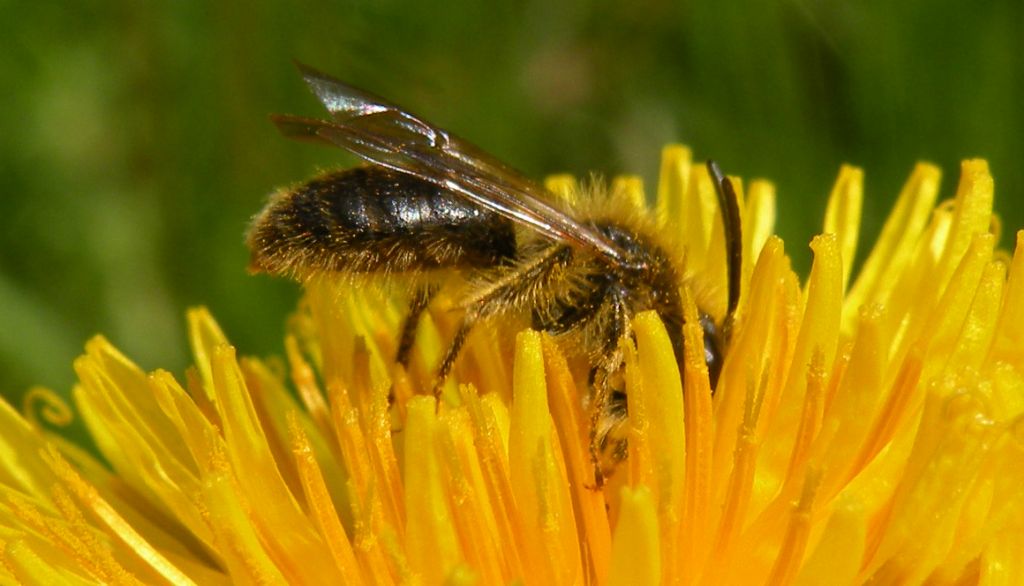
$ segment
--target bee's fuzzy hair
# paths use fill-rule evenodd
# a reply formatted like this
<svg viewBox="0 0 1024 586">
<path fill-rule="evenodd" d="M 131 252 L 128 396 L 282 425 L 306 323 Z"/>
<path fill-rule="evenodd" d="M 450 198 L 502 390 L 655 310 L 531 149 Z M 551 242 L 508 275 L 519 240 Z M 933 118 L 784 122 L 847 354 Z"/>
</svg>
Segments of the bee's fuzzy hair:
<svg viewBox="0 0 1024 586">
<path fill-rule="evenodd" d="M 673 266 L 680 275 L 686 275 L 685 254 L 681 239 L 669 232 L 659 227 L 656 214 L 644 201 L 639 201 L 624 181 L 610 183 L 599 175 L 592 174 L 588 179 L 574 183 L 570 191 L 560 198 L 559 204 L 567 208 L 573 216 L 585 224 L 590 223 L 613 222 L 621 225 L 658 247 L 668 255 Z"/>
</svg>

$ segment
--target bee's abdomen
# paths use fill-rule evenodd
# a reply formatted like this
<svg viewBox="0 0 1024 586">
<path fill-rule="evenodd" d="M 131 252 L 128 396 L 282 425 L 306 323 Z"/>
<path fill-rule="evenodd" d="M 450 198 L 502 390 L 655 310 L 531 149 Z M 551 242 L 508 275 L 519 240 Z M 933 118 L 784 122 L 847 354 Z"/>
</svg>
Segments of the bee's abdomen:
<svg viewBox="0 0 1024 586">
<path fill-rule="evenodd" d="M 443 268 L 491 267 L 515 255 L 515 233 L 510 221 L 423 180 L 379 167 L 360 167 L 355 169 L 325 174 L 295 188 L 279 193 L 254 220 L 247 237 L 252 256 L 252 270 L 302 277 L 320 271 L 365 272 L 395 272 L 426 271 Z"/>
</svg>

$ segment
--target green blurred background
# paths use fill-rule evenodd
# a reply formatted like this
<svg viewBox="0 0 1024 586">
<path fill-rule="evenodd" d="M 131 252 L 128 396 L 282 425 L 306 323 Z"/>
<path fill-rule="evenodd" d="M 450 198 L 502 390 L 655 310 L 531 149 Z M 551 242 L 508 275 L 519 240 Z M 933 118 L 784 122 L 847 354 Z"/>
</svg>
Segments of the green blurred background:
<svg viewBox="0 0 1024 586">
<path fill-rule="evenodd" d="M 652 191 L 661 144 L 684 141 L 701 157 L 714 156 L 730 174 L 774 179 L 779 190 L 780 228 L 801 271 L 810 264 L 806 243 L 820 224 L 826 196 L 840 163 L 849 161 L 866 169 L 865 240 L 870 242 L 915 160 L 928 159 L 945 170 L 943 196 L 952 194 L 962 157 L 988 157 L 997 181 L 997 204 L 1005 223 L 1003 246 L 1024 222 L 1024 39 L 1024 2 L 1009 1 L 723 2 L 449 2 L 436 6 L 423 2 L 183 2 L 13 3 L 0 1 L 4 16 L 0 26 L 0 215 L 0 391 L 13 398 L 34 382 L 66 392 L 73 381 L 72 361 L 90 336 L 101 331 L 147 370 L 160 366 L 180 372 L 187 360 L 183 310 L 194 304 L 207 304 L 243 353 L 278 353 L 284 321 L 300 292 L 293 282 L 248 276 L 242 234 L 271 189 L 353 160 L 339 152 L 281 140 L 266 118 L 270 112 L 322 114 L 291 65 L 292 57 L 375 91 L 459 133 L 537 177 L 554 172 L 640 172 Z"/>
</svg>

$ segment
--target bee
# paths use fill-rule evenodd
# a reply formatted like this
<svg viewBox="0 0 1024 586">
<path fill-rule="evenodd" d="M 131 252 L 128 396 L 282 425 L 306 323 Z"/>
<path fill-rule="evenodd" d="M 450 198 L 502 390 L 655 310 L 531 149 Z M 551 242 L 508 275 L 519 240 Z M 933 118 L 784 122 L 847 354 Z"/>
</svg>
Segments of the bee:
<svg viewBox="0 0 1024 586">
<path fill-rule="evenodd" d="M 626 418 L 626 400 L 620 376 L 624 358 L 618 342 L 630 333 L 631 318 L 640 311 L 655 310 L 663 321 L 678 359 L 683 357 L 683 266 L 660 241 L 650 219 L 616 210 L 611 198 L 592 195 L 590 205 L 571 209 L 538 184 L 473 145 L 379 97 L 300 64 L 303 79 L 330 114 L 330 121 L 291 115 L 274 115 L 271 119 L 286 137 L 345 149 L 368 161 L 369 165 L 323 174 L 294 188 L 278 192 L 254 218 L 247 235 L 254 271 L 303 279 L 323 274 L 423 275 L 453 270 L 466 285 L 459 301 L 464 313 L 437 371 L 435 395 L 451 371 L 472 328 L 494 318 L 514 314 L 530 316 L 533 327 L 567 341 L 571 353 L 587 357 L 590 365 L 591 452 L 598 486 L 610 465 L 601 465 L 603 452 L 614 462 L 625 457 L 625 440 L 614 436 Z M 732 185 L 713 162 L 707 163 L 721 206 L 727 245 L 728 297 L 726 318 L 720 324 L 701 309 L 700 322 L 704 332 L 704 354 L 714 389 L 723 361 L 723 353 L 739 294 L 741 243 L 737 198 Z M 419 278 L 397 345 L 396 363 L 407 366 L 420 317 L 438 290 L 437 282 Z"/>
</svg>

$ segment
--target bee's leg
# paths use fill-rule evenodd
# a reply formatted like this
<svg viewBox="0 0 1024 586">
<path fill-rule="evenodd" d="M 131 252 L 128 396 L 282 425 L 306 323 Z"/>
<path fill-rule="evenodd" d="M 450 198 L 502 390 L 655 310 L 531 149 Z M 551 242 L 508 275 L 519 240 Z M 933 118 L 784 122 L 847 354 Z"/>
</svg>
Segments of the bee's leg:
<svg viewBox="0 0 1024 586">
<path fill-rule="evenodd" d="M 607 404 L 611 394 L 610 383 L 610 375 L 603 365 L 595 366 L 593 392 L 590 410 L 589 450 L 594 474 L 594 489 L 599 490 L 604 486 L 605 478 L 601 464 L 601 449 L 600 445 L 602 440 L 600 430 L 604 414 L 607 410 Z"/>
<path fill-rule="evenodd" d="M 404 368 L 408 367 L 411 352 L 415 339 L 417 328 L 420 318 L 439 288 L 435 285 L 422 285 L 415 290 L 411 296 L 408 313 L 403 325 L 396 355 L 395 362 L 399 364 Z"/>
<path fill-rule="evenodd" d="M 592 399 L 590 406 L 589 450 L 594 472 L 594 489 L 601 489 L 605 481 L 605 474 L 602 465 L 602 445 L 611 429 L 606 422 L 612 412 L 612 398 L 616 391 L 614 380 L 623 367 L 624 356 L 619 346 L 619 340 L 630 331 L 624 303 L 616 298 L 609 309 L 611 313 L 604 355 L 595 367 L 593 373 Z"/>
<path fill-rule="evenodd" d="M 571 248 L 562 244 L 550 245 L 529 262 L 508 267 L 474 291 L 465 304 L 466 312 L 442 361 L 435 380 L 434 395 L 439 398 L 442 387 L 462 349 L 471 330 L 477 322 L 516 309 L 514 300 L 523 296 L 523 292 L 543 286 L 550 278 L 550 273 L 554 268 L 567 262 L 571 256 Z"/>
<path fill-rule="evenodd" d="M 455 335 L 447 350 L 438 370 L 433 391 L 435 398 L 439 400 L 444 383 L 450 373 L 459 354 L 476 320 L 467 315 L 462 320 L 459 325 Z"/>
</svg>

